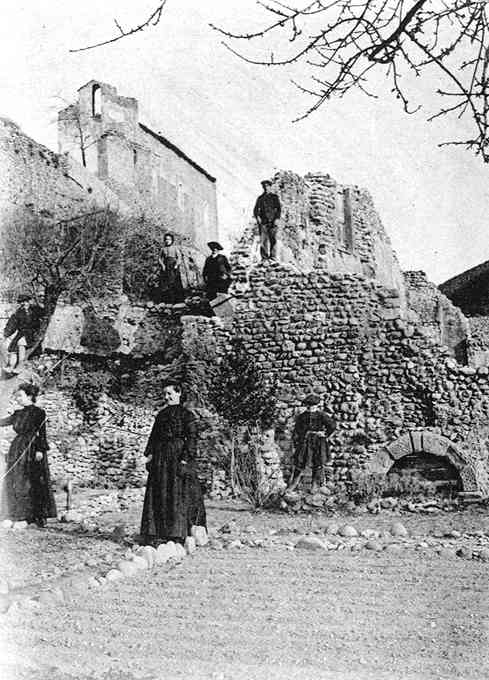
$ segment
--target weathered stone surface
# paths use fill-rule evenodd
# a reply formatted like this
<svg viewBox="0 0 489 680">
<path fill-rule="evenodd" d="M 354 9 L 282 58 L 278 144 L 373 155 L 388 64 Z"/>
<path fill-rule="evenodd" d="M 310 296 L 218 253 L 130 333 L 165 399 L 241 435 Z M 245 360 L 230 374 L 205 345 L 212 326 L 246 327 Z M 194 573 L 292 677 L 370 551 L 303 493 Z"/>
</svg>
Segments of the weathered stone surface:
<svg viewBox="0 0 489 680">
<path fill-rule="evenodd" d="M 139 555 L 135 554 L 132 560 L 133 563 L 138 570 L 143 570 L 148 569 L 149 565 L 148 566 L 148 561 L 143 557 Z"/>
<path fill-rule="evenodd" d="M 209 540 L 207 532 L 205 527 L 199 526 L 192 526 L 191 533 L 195 540 L 196 546 L 201 547 L 207 545 Z"/>
<path fill-rule="evenodd" d="M 383 545 L 379 542 L 374 540 L 370 540 L 365 544 L 365 548 L 372 551 L 379 552 L 383 550 Z"/>
<path fill-rule="evenodd" d="M 343 537 L 351 538 L 352 537 L 357 537 L 358 533 L 354 526 L 348 525 L 344 525 L 339 529 L 339 534 Z"/>
<path fill-rule="evenodd" d="M 138 567 L 137 567 L 132 560 L 122 560 L 117 563 L 117 569 L 126 577 L 131 577 L 135 575 L 138 571 Z"/>
<path fill-rule="evenodd" d="M 327 551 L 328 547 L 325 542 L 321 540 L 315 536 L 302 536 L 295 544 L 296 549 L 316 551 L 318 550 Z"/>
<path fill-rule="evenodd" d="M 23 530 L 27 529 L 28 525 L 27 521 L 23 520 L 21 521 L 17 521 L 13 523 L 12 528 L 14 531 Z"/>
<path fill-rule="evenodd" d="M 175 557 L 178 559 L 182 559 L 186 556 L 186 552 L 184 546 L 176 542 L 175 547 Z"/>
<path fill-rule="evenodd" d="M 397 537 L 405 537 L 409 536 L 409 532 L 403 524 L 399 522 L 395 522 L 390 526 L 389 530 L 392 536 Z"/>
<path fill-rule="evenodd" d="M 120 571 L 117 569 L 110 569 L 105 576 L 106 580 L 109 581 L 115 581 L 124 578 L 124 574 Z"/>
<path fill-rule="evenodd" d="M 187 554 L 191 554 L 195 552 L 196 548 L 196 542 L 194 537 L 192 536 L 187 536 L 184 546 Z"/>
<path fill-rule="evenodd" d="M 141 557 L 147 562 L 148 568 L 153 568 L 156 558 L 156 552 L 157 552 L 155 548 L 151 546 L 143 546 L 137 550 L 136 555 L 139 555 Z"/>
<path fill-rule="evenodd" d="M 167 562 L 171 558 L 176 556 L 175 545 L 172 541 L 171 543 L 162 544 L 157 548 L 155 560 L 157 564 L 163 564 Z"/>
</svg>

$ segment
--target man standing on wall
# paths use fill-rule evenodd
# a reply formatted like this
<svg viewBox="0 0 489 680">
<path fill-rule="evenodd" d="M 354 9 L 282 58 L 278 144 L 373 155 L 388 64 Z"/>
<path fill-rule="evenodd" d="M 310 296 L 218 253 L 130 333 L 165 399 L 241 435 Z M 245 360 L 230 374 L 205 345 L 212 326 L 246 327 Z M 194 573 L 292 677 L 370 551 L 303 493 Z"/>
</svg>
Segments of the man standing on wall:
<svg viewBox="0 0 489 680">
<path fill-rule="evenodd" d="M 260 237 L 260 251 L 262 260 L 270 259 L 276 261 L 276 248 L 278 225 L 277 223 L 281 215 L 281 204 L 279 198 L 276 194 L 271 192 L 272 181 L 268 180 L 261 181 L 263 192 L 257 199 L 254 210 L 254 216 L 258 225 Z"/>
<path fill-rule="evenodd" d="M 310 394 L 303 401 L 306 410 L 297 416 L 292 436 L 294 447 L 294 465 L 289 485 L 289 490 L 293 490 L 298 486 L 307 466 L 310 465 L 312 469 L 312 480 L 311 493 L 315 493 L 324 483 L 324 468 L 326 463 L 330 461 L 330 455 L 328 438 L 336 428 L 336 422 L 318 407 L 322 399 L 317 394 Z"/>
<path fill-rule="evenodd" d="M 227 293 L 232 280 L 231 277 L 231 267 L 226 257 L 220 253 L 223 249 L 219 242 L 212 241 L 207 244 L 211 251 L 211 255 L 206 258 L 205 264 L 203 270 L 203 278 L 205 283 L 207 299 L 211 301 L 215 299 L 218 293 Z"/>
</svg>

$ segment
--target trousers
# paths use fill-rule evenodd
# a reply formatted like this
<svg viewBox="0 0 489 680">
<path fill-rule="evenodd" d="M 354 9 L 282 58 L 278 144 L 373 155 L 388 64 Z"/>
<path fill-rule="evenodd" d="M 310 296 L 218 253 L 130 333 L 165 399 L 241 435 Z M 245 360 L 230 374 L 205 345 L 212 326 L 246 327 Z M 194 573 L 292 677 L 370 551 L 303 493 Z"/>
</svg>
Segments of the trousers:
<svg viewBox="0 0 489 680">
<path fill-rule="evenodd" d="M 277 233 L 278 229 L 277 225 L 273 222 L 269 222 L 267 223 L 263 222 L 259 225 L 260 241 L 260 253 L 262 259 L 276 258 Z"/>
</svg>

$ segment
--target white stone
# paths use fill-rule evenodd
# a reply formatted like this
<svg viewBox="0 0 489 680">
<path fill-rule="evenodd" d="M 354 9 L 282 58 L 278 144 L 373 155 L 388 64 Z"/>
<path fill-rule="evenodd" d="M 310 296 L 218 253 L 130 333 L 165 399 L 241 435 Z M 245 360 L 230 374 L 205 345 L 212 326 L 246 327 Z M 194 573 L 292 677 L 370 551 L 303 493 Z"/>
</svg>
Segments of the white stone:
<svg viewBox="0 0 489 680">
<path fill-rule="evenodd" d="M 410 534 L 406 528 L 403 524 L 399 522 L 396 522 L 391 525 L 390 530 L 391 535 L 397 537 L 406 537 Z"/>
<path fill-rule="evenodd" d="M 138 570 L 143 570 L 148 569 L 148 563 L 146 559 L 139 555 L 134 555 L 132 559 L 133 564 L 135 565 Z"/>
<path fill-rule="evenodd" d="M 129 577 L 133 576 L 137 573 L 138 569 L 132 560 L 122 560 L 117 563 L 117 568 L 124 576 Z"/>
<path fill-rule="evenodd" d="M 181 559 L 185 557 L 187 553 L 183 545 L 182 545 L 178 543 L 176 544 L 175 545 L 175 551 L 176 555 L 175 555 L 177 559 Z"/>
<path fill-rule="evenodd" d="M 145 559 L 148 565 L 148 568 L 152 569 L 154 567 L 156 559 L 156 549 L 151 546 L 143 546 L 136 551 L 136 554 Z"/>
<path fill-rule="evenodd" d="M 117 569 L 111 569 L 105 576 L 106 580 L 108 581 L 112 581 L 119 580 L 123 578 L 123 573 Z"/>
<path fill-rule="evenodd" d="M 13 524 L 12 520 L 8 519 L 4 519 L 0 524 L 0 526 L 4 529 L 11 529 L 13 525 Z"/>
<path fill-rule="evenodd" d="M 207 545 L 209 538 L 205 527 L 201 526 L 193 526 L 191 529 L 191 534 L 195 541 L 196 546 L 200 546 L 199 547 Z"/>
<path fill-rule="evenodd" d="M 339 534 L 343 537 L 354 537 L 358 536 L 358 532 L 357 531 L 353 526 L 349 525 L 345 525 L 340 528 Z"/>
<path fill-rule="evenodd" d="M 315 536 L 303 536 L 296 542 L 295 547 L 297 549 L 301 549 L 315 551 L 319 550 L 328 551 L 328 546 L 324 542 Z"/>
<path fill-rule="evenodd" d="M 196 542 L 194 537 L 192 536 L 187 536 L 185 540 L 185 544 L 184 546 L 187 554 L 191 554 L 195 552 L 196 548 Z"/>
<path fill-rule="evenodd" d="M 163 564 L 167 562 L 171 558 L 176 558 L 175 544 L 172 542 L 168 542 L 170 543 L 162 544 L 157 548 L 155 560 L 157 564 Z"/>
<path fill-rule="evenodd" d="M 13 523 L 13 530 L 23 530 L 27 528 L 29 526 L 28 525 L 27 521 L 23 520 L 21 521 L 17 521 Z"/>
</svg>

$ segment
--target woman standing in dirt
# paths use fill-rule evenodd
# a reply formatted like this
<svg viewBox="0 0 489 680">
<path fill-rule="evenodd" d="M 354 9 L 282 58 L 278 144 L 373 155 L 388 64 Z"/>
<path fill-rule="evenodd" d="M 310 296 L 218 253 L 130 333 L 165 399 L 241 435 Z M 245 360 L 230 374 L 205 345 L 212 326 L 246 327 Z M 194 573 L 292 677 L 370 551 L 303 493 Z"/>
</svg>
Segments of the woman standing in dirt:
<svg viewBox="0 0 489 680">
<path fill-rule="evenodd" d="M 197 426 L 194 414 L 181 405 L 182 391 L 178 383 L 168 383 L 164 389 L 165 407 L 157 414 L 145 452 L 147 460 L 148 477 L 141 524 L 142 543 L 153 545 L 171 540 L 183 544 L 186 537 L 190 535 L 192 526 L 206 526 L 206 516 L 201 487 L 195 468 L 195 462 L 197 442 Z"/>
<path fill-rule="evenodd" d="M 46 518 L 58 516 L 51 486 L 47 452 L 48 448 L 45 425 L 46 419 L 45 411 L 35 405 L 39 389 L 34 385 L 25 382 L 19 386 L 15 393 L 16 402 L 22 407 L 14 411 L 12 415 L 0 420 L 0 426 L 12 426 L 16 433 L 6 456 L 5 476 L 3 482 L 1 516 L 15 521 L 25 520 L 29 522 L 36 522 L 40 528 L 46 527 Z"/>
</svg>

